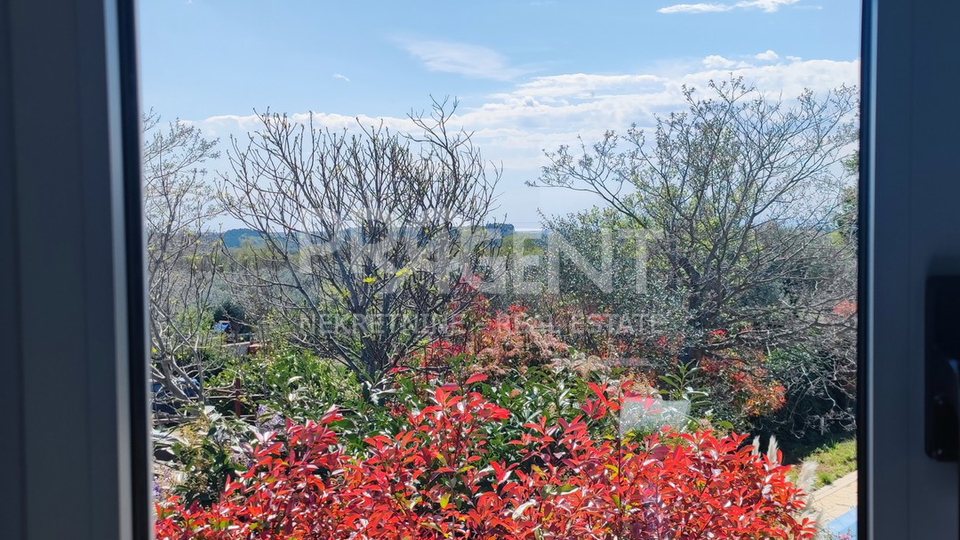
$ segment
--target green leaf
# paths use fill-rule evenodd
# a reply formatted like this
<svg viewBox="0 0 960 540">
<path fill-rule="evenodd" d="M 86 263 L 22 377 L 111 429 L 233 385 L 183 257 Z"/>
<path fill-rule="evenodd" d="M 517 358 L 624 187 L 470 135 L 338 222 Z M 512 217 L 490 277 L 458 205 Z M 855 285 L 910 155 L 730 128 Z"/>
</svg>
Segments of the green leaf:
<svg viewBox="0 0 960 540">
<path fill-rule="evenodd" d="M 517 507 L 512 514 L 512 519 L 516 520 L 522 517 L 524 511 L 528 508 L 536 504 L 536 501 L 531 499 Z"/>
</svg>

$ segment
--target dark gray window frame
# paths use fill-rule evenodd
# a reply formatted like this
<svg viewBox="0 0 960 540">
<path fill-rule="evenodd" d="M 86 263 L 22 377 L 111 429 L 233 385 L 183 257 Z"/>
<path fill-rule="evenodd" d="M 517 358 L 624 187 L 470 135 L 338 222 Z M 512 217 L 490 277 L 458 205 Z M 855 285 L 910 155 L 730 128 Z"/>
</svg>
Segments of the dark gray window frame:
<svg viewBox="0 0 960 540">
<path fill-rule="evenodd" d="M 958 538 L 958 465 L 933 462 L 924 452 L 924 303 L 926 277 L 936 274 L 960 274 L 960 130 L 960 110 L 956 98 L 960 75 L 960 33 L 956 28 L 960 15 L 960 3 L 952 0 L 868 0 L 865 20 L 863 145 L 862 182 L 862 212 L 867 230 L 862 244 L 861 323 L 861 368 L 865 370 L 861 447 L 862 527 L 868 527 L 862 538 L 884 539 Z"/>
<path fill-rule="evenodd" d="M 4 328 L 0 406 L 6 419 L 0 459 L 6 470 L 0 505 L 0 537 L 25 540 L 56 539 L 101 540 L 150 538 L 151 532 L 150 484 L 146 365 L 147 356 L 140 173 L 139 110 L 136 67 L 135 2 L 119 0 L 0 0 L 0 237 L 5 254 L 0 255 L 0 328 Z"/>
<path fill-rule="evenodd" d="M 0 329 L 4 329 L 0 365 L 0 409 L 6 418 L 0 463 L 7 466 L 0 503 L 0 535 L 6 539 L 106 540 L 150 538 L 151 530 L 145 315 L 134 0 L 0 0 L 0 247 Z M 960 125 L 960 108 L 955 104 L 960 72 L 951 66 L 960 55 L 960 4 L 954 0 L 864 0 L 861 209 L 861 464 L 860 539 L 956 538 L 958 534 L 957 465 L 934 463 L 924 456 L 922 425 L 923 284 L 928 273 L 960 272 L 960 224 L 955 207 L 960 198 L 960 137 L 952 126 Z"/>
</svg>

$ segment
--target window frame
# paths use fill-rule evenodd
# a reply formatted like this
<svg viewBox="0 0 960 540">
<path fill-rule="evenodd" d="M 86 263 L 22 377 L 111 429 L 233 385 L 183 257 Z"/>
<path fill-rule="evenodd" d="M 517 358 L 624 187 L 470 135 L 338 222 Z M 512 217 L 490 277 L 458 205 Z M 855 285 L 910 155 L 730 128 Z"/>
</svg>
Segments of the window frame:
<svg viewBox="0 0 960 540">
<path fill-rule="evenodd" d="M 960 56 L 960 40 L 953 23 L 960 15 L 960 4 L 946 0 L 870 0 L 865 3 L 863 68 L 864 72 L 861 221 L 867 223 L 862 242 L 861 323 L 861 351 L 863 420 L 861 426 L 861 538 L 956 538 L 959 532 L 957 464 L 933 462 L 924 451 L 924 384 L 925 288 L 927 276 L 939 274 L 960 275 L 960 222 L 954 219 L 956 200 L 960 200 L 960 161 L 956 160 L 958 136 L 953 128 L 960 120 L 953 90 L 960 76 L 947 62 Z"/>
<path fill-rule="evenodd" d="M 13 466 L 5 483 L 2 520 L 5 538 L 103 540 L 152 538 L 150 450 L 147 383 L 146 300 L 140 183 L 140 126 L 136 60 L 136 2 L 124 0 L 47 1 L 5 0 L 0 3 L 0 235 L 12 256 L 0 257 L 0 322 L 7 330 L 0 404 L 11 418 L 12 441 L 0 446 L 0 459 Z"/>
<path fill-rule="evenodd" d="M 135 0 L 3 0 L 0 9 L 0 239 L 14 256 L 0 257 L 0 328 L 9 329 L 2 359 L 5 377 L 0 378 L 0 410 L 7 411 L 13 443 L 0 445 L 0 462 L 14 464 L 3 489 L 3 520 L 6 537 L 33 540 L 60 538 L 99 540 L 152 538 L 152 523 L 147 365 L 146 301 L 140 179 L 140 114 L 137 67 Z M 935 463 L 923 454 L 923 283 L 930 272 L 960 274 L 960 221 L 951 222 L 951 201 L 960 199 L 960 166 L 955 165 L 952 126 L 960 123 L 960 111 L 951 110 L 951 84 L 960 78 L 935 62 L 960 57 L 960 41 L 951 25 L 960 15 L 960 4 L 949 0 L 863 0 L 860 210 L 860 264 L 859 538 L 892 539 L 958 536 L 957 465 Z M 58 203 L 57 219 L 52 219 L 51 204 Z"/>
</svg>

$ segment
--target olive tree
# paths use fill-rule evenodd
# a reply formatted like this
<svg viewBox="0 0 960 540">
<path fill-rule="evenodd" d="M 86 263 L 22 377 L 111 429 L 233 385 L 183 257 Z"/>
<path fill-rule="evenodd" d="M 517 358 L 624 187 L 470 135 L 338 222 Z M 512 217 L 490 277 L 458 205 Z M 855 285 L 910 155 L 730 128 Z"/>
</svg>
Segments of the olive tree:
<svg viewBox="0 0 960 540">
<path fill-rule="evenodd" d="M 426 341 L 440 334 L 477 291 L 471 283 L 481 271 L 482 258 L 491 254 L 492 242 L 477 241 L 492 210 L 499 169 L 484 162 L 469 133 L 450 128 L 456 103 L 435 102 L 431 114 L 411 114 L 407 123 L 415 133 L 405 135 L 383 126 L 358 126 L 352 130 L 335 130 L 319 127 L 313 114 L 302 124 L 283 114 L 259 113 L 259 127 L 244 141 L 234 139 L 229 156 L 232 171 L 223 175 L 220 196 L 228 214 L 262 237 L 263 246 L 233 259 L 230 280 L 238 286 L 259 291 L 285 329 L 286 338 L 344 365 L 372 383 Z"/>
</svg>

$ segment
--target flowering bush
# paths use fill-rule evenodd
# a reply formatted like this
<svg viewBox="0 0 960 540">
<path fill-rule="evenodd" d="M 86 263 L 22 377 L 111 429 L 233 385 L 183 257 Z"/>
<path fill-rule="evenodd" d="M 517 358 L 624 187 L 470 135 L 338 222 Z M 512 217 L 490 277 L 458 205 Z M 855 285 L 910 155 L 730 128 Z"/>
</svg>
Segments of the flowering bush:
<svg viewBox="0 0 960 540">
<path fill-rule="evenodd" d="M 173 498 L 157 504 L 156 534 L 160 540 L 283 540 L 373 539 L 398 540 L 483 539 L 487 540 L 564 539 L 604 540 L 661 538 L 796 539 L 813 538 L 812 522 L 795 517 L 804 506 L 801 492 L 786 479 L 787 467 L 751 452 L 742 435 L 719 437 L 709 432 L 686 434 L 664 430 L 638 441 L 591 437 L 588 425 L 616 413 L 620 405 L 603 387 L 591 385 L 597 396 L 585 402 L 583 415 L 572 420 L 530 422 L 515 444 L 522 449 L 522 458 L 510 464 L 491 459 L 486 449 L 488 425 L 506 421 L 511 413 L 476 392 L 443 387 L 434 389 L 432 405 L 407 413 L 408 429 L 393 436 L 377 435 L 367 439 L 367 451 L 359 457 L 346 454 L 333 428 L 341 415 L 333 408 L 319 421 L 297 426 L 289 421 L 281 433 L 264 433 L 253 450 L 254 464 L 236 480 L 228 483 L 220 502 L 207 509 Z M 484 377 L 475 375 L 466 385 L 478 383 Z"/>
</svg>

